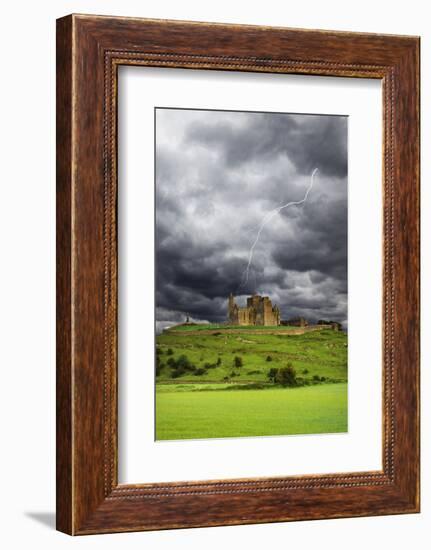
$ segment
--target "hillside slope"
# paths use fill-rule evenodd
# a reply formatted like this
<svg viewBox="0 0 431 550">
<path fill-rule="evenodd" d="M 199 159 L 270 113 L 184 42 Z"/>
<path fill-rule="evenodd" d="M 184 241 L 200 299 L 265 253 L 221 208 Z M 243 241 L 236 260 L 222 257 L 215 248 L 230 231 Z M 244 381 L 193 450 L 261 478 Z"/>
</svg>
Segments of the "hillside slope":
<svg viewBox="0 0 431 550">
<path fill-rule="evenodd" d="M 303 334 L 295 334 L 295 328 L 291 329 L 291 333 L 284 327 L 262 327 L 264 331 L 258 331 L 253 327 L 243 327 L 239 330 L 229 327 L 211 331 L 200 328 L 185 328 L 180 331 L 171 329 L 157 336 L 157 383 L 181 382 L 206 383 L 222 382 L 226 383 L 267 382 L 269 369 L 285 367 L 288 363 L 295 369 L 297 376 L 305 382 L 314 383 L 317 376 L 320 382 L 347 382 L 347 334 L 331 330 L 310 331 Z M 186 369 L 176 369 L 175 364 L 182 356 Z"/>
</svg>

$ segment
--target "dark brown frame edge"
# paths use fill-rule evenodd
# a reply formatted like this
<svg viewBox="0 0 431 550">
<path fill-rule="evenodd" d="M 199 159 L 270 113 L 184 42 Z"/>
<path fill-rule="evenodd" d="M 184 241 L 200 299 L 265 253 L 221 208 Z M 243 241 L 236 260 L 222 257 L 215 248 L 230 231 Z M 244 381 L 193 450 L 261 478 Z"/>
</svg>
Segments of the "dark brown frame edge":
<svg viewBox="0 0 431 550">
<path fill-rule="evenodd" d="M 57 20 L 57 529 L 70 534 L 80 534 L 405 513 L 419 512 L 419 37 L 410 37 L 264 27 L 74 15 Z M 384 149 L 383 383 L 383 471 L 371 472 L 198 482 L 119 485 L 117 478 L 117 379 L 116 200 L 117 196 L 116 147 L 117 67 L 121 64 L 278 73 L 377 78 L 383 81 Z"/>
</svg>

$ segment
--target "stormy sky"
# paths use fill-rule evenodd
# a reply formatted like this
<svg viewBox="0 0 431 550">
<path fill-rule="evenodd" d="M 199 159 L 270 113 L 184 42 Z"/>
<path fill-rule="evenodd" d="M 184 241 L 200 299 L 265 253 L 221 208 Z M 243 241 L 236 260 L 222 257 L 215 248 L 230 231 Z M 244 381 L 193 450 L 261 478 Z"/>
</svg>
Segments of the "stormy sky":
<svg viewBox="0 0 431 550">
<path fill-rule="evenodd" d="M 267 295 L 280 307 L 282 320 L 301 315 L 312 322 L 322 319 L 338 320 L 347 328 L 347 117 L 315 115 L 167 109 L 156 108 L 156 321 L 159 329 L 186 320 L 221 322 L 226 320 L 228 294 L 233 292 L 241 306 L 252 292 Z M 302 200 L 310 185 L 312 171 L 318 169 L 313 186 L 304 204 L 283 209 L 264 226 L 254 249 L 248 281 L 244 284 L 250 249 L 266 215 L 287 202 Z"/>
</svg>

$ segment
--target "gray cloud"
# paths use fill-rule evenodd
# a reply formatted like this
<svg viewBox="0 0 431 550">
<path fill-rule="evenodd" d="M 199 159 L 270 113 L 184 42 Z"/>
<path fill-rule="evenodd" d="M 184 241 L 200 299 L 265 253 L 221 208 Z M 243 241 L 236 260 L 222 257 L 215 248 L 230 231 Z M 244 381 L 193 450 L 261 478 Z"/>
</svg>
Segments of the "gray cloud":
<svg viewBox="0 0 431 550">
<path fill-rule="evenodd" d="M 299 172 L 310 173 L 317 164 L 322 173 L 342 177 L 347 175 L 347 117 L 341 117 L 314 115 L 286 115 L 259 113 L 239 113 L 231 116 L 242 116 L 246 122 L 241 126 L 232 126 L 229 122 L 211 123 L 194 122 L 190 125 L 186 135 L 189 141 L 200 146 L 218 150 L 228 166 L 237 166 L 252 161 L 257 162 L 270 161 L 275 155 L 285 155 L 292 161 Z"/>
<path fill-rule="evenodd" d="M 301 314 L 313 321 L 326 317 L 345 322 L 347 318 L 347 117 L 158 109 L 156 115 L 156 314 L 158 323 L 174 322 L 167 312 L 182 320 L 187 313 L 195 319 L 221 322 L 226 316 L 226 297 L 230 292 L 245 295 L 255 291 L 268 294 L 281 308 L 283 318 Z M 320 170 L 305 205 L 291 207 L 280 212 L 264 228 L 254 253 L 251 274 L 247 285 L 239 290 L 249 251 L 263 217 L 271 210 L 287 202 L 301 200 L 310 182 L 310 174 L 315 167 Z"/>
</svg>

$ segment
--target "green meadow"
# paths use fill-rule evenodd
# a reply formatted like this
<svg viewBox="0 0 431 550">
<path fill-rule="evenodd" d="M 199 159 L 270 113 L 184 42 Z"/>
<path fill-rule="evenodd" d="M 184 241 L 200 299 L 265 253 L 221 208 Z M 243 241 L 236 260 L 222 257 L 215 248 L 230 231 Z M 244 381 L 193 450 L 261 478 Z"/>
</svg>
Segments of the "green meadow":
<svg viewBox="0 0 431 550">
<path fill-rule="evenodd" d="M 347 432 L 347 383 L 338 383 L 295 388 L 278 388 L 261 390 L 233 390 L 167 391 L 165 387 L 157 388 L 156 397 L 156 439 L 161 440 L 283 435 Z"/>
<path fill-rule="evenodd" d="M 293 326 L 289 335 L 289 327 L 259 327 L 264 334 L 257 334 L 256 327 L 232 327 L 224 325 L 183 325 L 166 331 L 157 336 L 156 385 L 156 440 L 181 439 L 346 432 L 347 428 L 347 336 L 344 332 L 327 329 L 296 334 Z M 293 380 L 282 384 L 274 373 L 287 367 L 293 372 Z"/>
</svg>

